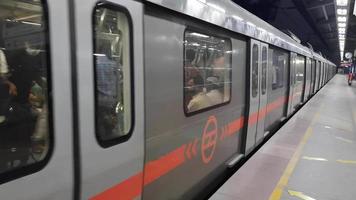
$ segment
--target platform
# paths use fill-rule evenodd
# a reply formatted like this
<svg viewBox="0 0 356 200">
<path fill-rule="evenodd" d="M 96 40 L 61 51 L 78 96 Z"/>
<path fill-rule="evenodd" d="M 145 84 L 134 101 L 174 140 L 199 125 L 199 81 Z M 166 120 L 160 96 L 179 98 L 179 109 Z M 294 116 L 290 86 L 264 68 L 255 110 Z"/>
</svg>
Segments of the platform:
<svg viewBox="0 0 356 200">
<path fill-rule="evenodd" d="M 296 200 L 300 199 L 311 200 L 356 200 L 356 83 L 352 86 L 348 86 L 345 75 L 337 75 L 311 99 L 256 153 L 209 199 L 212 200 Z"/>
</svg>

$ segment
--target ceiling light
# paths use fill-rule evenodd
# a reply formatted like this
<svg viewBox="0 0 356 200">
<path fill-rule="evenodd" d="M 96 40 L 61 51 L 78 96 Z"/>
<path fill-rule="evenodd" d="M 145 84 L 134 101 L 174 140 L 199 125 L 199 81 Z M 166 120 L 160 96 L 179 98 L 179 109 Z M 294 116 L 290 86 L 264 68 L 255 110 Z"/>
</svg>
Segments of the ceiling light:
<svg viewBox="0 0 356 200">
<path fill-rule="evenodd" d="M 348 0 L 336 0 L 338 6 L 347 6 L 348 2 Z"/>
<path fill-rule="evenodd" d="M 346 17 L 340 17 L 340 15 L 337 19 L 338 22 L 346 22 L 347 18 L 346 20 Z"/>
<path fill-rule="evenodd" d="M 342 51 L 340 52 L 341 60 L 343 60 L 343 58 L 344 52 Z"/>
<path fill-rule="evenodd" d="M 346 26 L 346 23 L 338 23 L 338 27 L 343 28 L 347 27 Z"/>
<path fill-rule="evenodd" d="M 340 35 L 341 34 L 345 34 L 345 30 L 346 32 L 345 28 L 340 28 L 338 30 Z"/>
<path fill-rule="evenodd" d="M 346 15 L 347 13 L 347 9 L 337 9 L 337 14 L 340 15 Z"/>
</svg>

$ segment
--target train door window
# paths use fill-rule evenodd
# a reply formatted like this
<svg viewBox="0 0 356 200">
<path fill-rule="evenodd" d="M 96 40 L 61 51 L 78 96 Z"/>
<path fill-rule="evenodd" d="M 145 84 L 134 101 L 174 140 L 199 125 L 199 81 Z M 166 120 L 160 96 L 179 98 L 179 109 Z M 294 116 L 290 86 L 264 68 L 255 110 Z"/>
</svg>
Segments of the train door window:
<svg viewBox="0 0 356 200">
<path fill-rule="evenodd" d="M 258 48 L 259 48 L 257 44 L 255 44 L 253 45 L 252 54 L 252 87 L 252 97 L 256 97 L 258 93 L 258 62 L 259 57 L 258 52 Z"/>
<path fill-rule="evenodd" d="M 51 145 L 53 142 L 51 139 L 51 108 L 50 97 L 51 89 L 50 84 L 51 80 L 49 76 L 50 72 L 49 48 L 47 12 L 45 5 L 40 1 L 25 1 L 9 0 L 0 2 L 0 44 L 0 156 L 0 176 L 7 172 L 11 173 L 17 171 L 21 173 L 27 171 L 31 172 L 31 169 L 38 169 L 45 164 L 48 159 Z M 30 166 L 30 170 L 23 170 L 28 168 Z"/>
<path fill-rule="evenodd" d="M 275 48 L 270 48 L 270 51 L 272 55 L 271 65 L 272 75 L 272 90 L 275 90 L 279 88 L 283 88 L 284 87 L 284 83 L 285 71 L 288 61 L 288 54 L 282 51 Z"/>
<path fill-rule="evenodd" d="M 305 58 L 303 56 L 299 56 L 298 54 L 296 62 L 296 82 L 300 84 L 304 81 L 304 74 Z"/>
<path fill-rule="evenodd" d="M 214 106 L 221 105 L 230 101 L 231 95 L 231 51 L 232 53 L 231 40 L 219 37 L 207 35 L 193 31 L 186 30 L 185 33 L 184 49 L 185 47 L 184 60 L 184 110 L 186 114 L 191 114 L 197 111 L 209 108 Z"/>
<path fill-rule="evenodd" d="M 101 5 L 96 7 L 93 16 L 93 22 L 94 50 L 93 54 L 95 69 L 95 95 L 96 103 L 95 107 L 96 115 L 96 133 L 99 143 L 103 146 L 110 146 L 124 140 L 128 139 L 131 131 L 133 118 L 132 97 L 132 82 L 131 73 L 132 69 L 131 50 L 131 21 L 126 10 L 109 5 Z"/>
<path fill-rule="evenodd" d="M 262 80 L 261 87 L 262 93 L 263 95 L 266 93 L 266 89 L 267 83 L 266 85 L 267 71 L 267 47 L 263 46 L 262 49 Z"/>
</svg>

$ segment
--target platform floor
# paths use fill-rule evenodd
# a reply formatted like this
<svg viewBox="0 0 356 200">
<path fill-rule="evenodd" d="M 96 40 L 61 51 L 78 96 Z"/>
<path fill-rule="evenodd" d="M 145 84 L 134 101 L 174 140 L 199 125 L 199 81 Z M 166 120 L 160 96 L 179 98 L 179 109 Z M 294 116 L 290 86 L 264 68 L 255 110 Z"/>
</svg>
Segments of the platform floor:
<svg viewBox="0 0 356 200">
<path fill-rule="evenodd" d="M 351 87 L 347 85 L 345 75 L 337 75 L 325 86 L 305 105 L 254 155 L 209 199 L 212 200 L 301 200 L 356 200 L 356 81 Z"/>
</svg>

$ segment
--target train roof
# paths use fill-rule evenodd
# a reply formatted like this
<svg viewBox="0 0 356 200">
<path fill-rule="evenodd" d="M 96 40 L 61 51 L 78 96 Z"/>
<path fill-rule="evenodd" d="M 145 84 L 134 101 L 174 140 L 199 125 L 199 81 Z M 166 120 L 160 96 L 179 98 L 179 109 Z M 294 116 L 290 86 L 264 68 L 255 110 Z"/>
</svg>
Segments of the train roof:
<svg viewBox="0 0 356 200">
<path fill-rule="evenodd" d="M 184 14 L 219 26 L 232 31 L 257 39 L 276 46 L 285 49 L 310 57 L 323 61 L 327 61 L 327 60 L 307 47 L 300 44 L 298 40 L 284 33 L 251 13 L 230 0 L 145 0 L 147 1 Z"/>
</svg>

